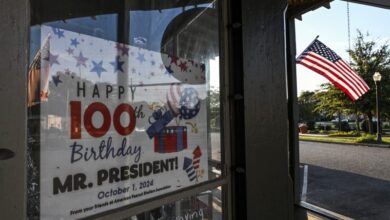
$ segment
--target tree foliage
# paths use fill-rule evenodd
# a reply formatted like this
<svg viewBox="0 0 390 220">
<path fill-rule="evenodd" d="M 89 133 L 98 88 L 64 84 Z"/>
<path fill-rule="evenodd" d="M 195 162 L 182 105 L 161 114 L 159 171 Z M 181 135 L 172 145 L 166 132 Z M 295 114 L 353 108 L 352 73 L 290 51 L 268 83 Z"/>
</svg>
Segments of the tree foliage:
<svg viewBox="0 0 390 220">
<path fill-rule="evenodd" d="M 299 122 L 304 122 L 315 121 L 320 119 L 320 115 L 314 111 L 315 106 L 316 106 L 318 101 L 315 98 L 315 92 L 309 91 L 303 91 L 298 98 L 299 116 Z"/>
<path fill-rule="evenodd" d="M 352 104 L 350 100 L 346 95 L 346 94 L 332 84 L 328 83 L 326 83 L 321 85 L 321 89 L 317 91 L 316 90 L 315 97 L 318 101 L 317 105 L 315 106 L 314 111 L 325 115 L 331 117 L 337 114 L 344 113 L 350 113 L 351 111 L 351 104 Z"/>
<path fill-rule="evenodd" d="M 389 46 L 387 43 L 379 45 L 376 41 L 366 39 L 370 37 L 368 33 L 364 35 L 358 29 L 358 35 L 352 49 L 348 51 L 352 59 L 351 65 L 355 71 L 359 73 L 360 75 L 370 88 L 370 91 L 363 95 L 360 99 L 356 101 L 356 105 L 359 112 L 363 113 L 369 119 L 369 129 L 370 133 L 373 133 L 372 124 L 372 119 L 375 114 L 376 108 L 376 97 L 375 84 L 372 77 L 375 72 L 380 72 L 382 76 L 381 87 L 382 94 L 381 98 L 382 110 L 388 117 L 390 110 L 390 99 L 388 95 L 390 92 L 390 51 Z"/>
</svg>

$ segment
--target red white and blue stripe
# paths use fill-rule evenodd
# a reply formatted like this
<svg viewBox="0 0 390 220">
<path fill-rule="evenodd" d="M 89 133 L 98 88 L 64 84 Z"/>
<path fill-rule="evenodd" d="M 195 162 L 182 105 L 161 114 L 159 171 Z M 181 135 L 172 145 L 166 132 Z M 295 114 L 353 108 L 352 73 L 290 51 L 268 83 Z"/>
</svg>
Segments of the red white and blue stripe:
<svg viewBox="0 0 390 220">
<path fill-rule="evenodd" d="M 192 159 L 188 158 L 189 157 L 184 157 L 183 170 L 185 170 L 187 174 L 189 179 L 191 182 L 195 180 L 197 177 L 196 172 L 193 166 Z"/>
<path fill-rule="evenodd" d="M 343 60 L 333 51 L 320 41 L 315 39 L 302 54 L 298 57 L 296 62 L 304 66 L 325 77 L 336 86 L 340 89 L 354 101 L 358 99 L 367 92 L 369 88 L 365 81 Z"/>
</svg>

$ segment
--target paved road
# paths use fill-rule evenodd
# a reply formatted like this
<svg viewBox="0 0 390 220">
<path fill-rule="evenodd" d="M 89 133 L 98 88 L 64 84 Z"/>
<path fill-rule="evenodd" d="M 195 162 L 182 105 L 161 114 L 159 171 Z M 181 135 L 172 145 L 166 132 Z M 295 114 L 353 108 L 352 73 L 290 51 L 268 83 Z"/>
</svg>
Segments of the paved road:
<svg viewBox="0 0 390 220">
<path fill-rule="evenodd" d="M 300 159 L 301 163 L 312 164 L 326 168 L 350 172 L 371 177 L 390 181 L 390 148 L 380 148 L 361 146 L 349 145 L 331 144 L 307 142 L 300 142 Z"/>
<path fill-rule="evenodd" d="M 390 219 L 390 149 L 359 146 L 305 142 L 300 142 L 300 158 L 301 164 L 308 164 L 307 192 L 305 197 L 307 202 L 356 219 L 375 220 L 386 220 Z M 301 169 L 303 177 L 304 169 Z"/>
</svg>

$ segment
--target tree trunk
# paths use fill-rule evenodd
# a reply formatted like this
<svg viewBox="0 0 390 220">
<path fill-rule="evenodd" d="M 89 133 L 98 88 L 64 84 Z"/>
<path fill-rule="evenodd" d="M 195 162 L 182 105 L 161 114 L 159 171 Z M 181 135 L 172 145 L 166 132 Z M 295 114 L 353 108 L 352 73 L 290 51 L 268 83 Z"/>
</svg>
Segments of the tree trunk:
<svg viewBox="0 0 390 220">
<path fill-rule="evenodd" d="M 355 103 L 355 109 L 356 123 L 356 131 L 359 135 L 360 133 L 359 118 L 358 109 L 357 111 L 357 106 Z"/>
<path fill-rule="evenodd" d="M 367 114 L 368 118 L 369 122 L 368 120 L 368 126 L 369 134 L 374 134 L 373 123 L 373 116 L 371 112 L 370 112 Z"/>
<path fill-rule="evenodd" d="M 356 122 L 355 123 L 356 131 L 359 135 L 360 133 L 360 129 L 359 120 L 359 116 L 360 115 L 356 114 Z"/>
<path fill-rule="evenodd" d="M 341 113 L 339 110 L 338 115 L 338 123 L 339 127 L 338 125 L 339 129 L 337 130 L 342 131 L 341 117 Z"/>
</svg>

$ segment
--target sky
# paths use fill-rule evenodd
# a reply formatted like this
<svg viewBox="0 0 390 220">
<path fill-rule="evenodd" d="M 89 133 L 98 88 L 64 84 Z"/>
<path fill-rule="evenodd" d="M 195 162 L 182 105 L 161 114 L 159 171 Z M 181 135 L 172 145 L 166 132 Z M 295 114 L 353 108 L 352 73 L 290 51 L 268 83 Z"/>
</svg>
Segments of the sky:
<svg viewBox="0 0 390 220">
<path fill-rule="evenodd" d="M 296 29 L 296 42 L 297 56 L 312 42 L 317 35 L 319 35 L 319 40 L 333 50 L 346 61 L 349 61 L 349 57 L 346 51 L 348 48 L 348 29 L 347 2 L 337 0 L 331 3 L 331 8 L 329 9 L 322 7 L 314 11 L 308 12 L 302 16 L 302 21 L 298 20 L 295 21 Z M 349 3 L 350 17 L 351 47 L 356 39 L 358 29 L 363 33 L 368 33 L 372 36 L 368 39 L 376 40 L 380 45 L 388 41 L 390 44 L 390 10 L 353 3 Z M 303 91 L 312 91 L 319 89 L 319 85 L 323 83 L 328 82 L 325 78 L 301 65 L 297 65 L 297 79 L 298 95 Z"/>
</svg>

